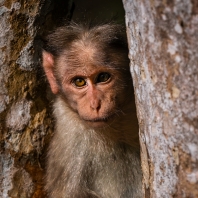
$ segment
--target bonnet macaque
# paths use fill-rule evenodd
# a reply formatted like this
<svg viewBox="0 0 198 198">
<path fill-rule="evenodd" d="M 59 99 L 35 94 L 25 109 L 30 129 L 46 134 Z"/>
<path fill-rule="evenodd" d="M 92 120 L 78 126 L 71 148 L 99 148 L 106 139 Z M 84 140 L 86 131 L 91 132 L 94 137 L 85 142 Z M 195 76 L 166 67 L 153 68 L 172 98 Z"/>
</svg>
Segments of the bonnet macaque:
<svg viewBox="0 0 198 198">
<path fill-rule="evenodd" d="M 119 25 L 111 24 L 107 24 L 90 27 L 82 25 L 72 24 L 72 25 L 60 27 L 46 37 L 43 53 L 43 66 L 52 91 L 57 96 L 54 105 L 54 114 L 56 121 L 55 133 L 49 147 L 46 178 L 46 187 L 49 198 L 142 198 L 142 188 L 141 183 L 142 177 L 139 152 L 138 127 L 135 108 L 132 80 L 130 74 L 127 45 L 125 37 L 123 33 L 123 28 Z"/>
</svg>

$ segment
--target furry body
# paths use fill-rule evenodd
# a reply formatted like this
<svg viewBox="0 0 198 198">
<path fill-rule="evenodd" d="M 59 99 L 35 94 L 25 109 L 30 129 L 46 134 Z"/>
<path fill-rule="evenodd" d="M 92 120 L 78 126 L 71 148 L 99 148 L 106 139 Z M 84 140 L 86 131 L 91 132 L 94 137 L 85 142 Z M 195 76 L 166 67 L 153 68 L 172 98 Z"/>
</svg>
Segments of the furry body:
<svg viewBox="0 0 198 198">
<path fill-rule="evenodd" d="M 43 66 L 51 87 L 52 92 L 56 95 L 56 100 L 54 104 L 54 114 L 56 121 L 55 133 L 49 148 L 48 154 L 47 171 L 47 181 L 46 188 L 50 198 L 141 198 L 141 181 L 142 177 L 139 152 L 138 126 L 135 107 L 132 81 L 129 68 L 128 51 L 127 45 L 119 25 L 109 24 L 93 27 L 85 27 L 77 25 L 59 28 L 47 38 L 47 44 L 43 56 Z"/>
</svg>

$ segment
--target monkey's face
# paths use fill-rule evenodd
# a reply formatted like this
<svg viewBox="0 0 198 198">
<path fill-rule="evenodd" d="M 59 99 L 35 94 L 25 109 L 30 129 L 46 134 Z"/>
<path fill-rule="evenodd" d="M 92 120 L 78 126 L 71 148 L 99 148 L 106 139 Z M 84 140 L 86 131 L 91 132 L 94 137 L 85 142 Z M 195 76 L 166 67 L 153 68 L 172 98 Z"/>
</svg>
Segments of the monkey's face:
<svg viewBox="0 0 198 198">
<path fill-rule="evenodd" d="M 64 72 L 65 76 L 62 82 L 62 94 L 66 101 L 73 110 L 79 114 L 80 118 L 88 124 L 94 127 L 98 127 L 108 125 L 116 118 L 117 113 L 121 111 L 125 94 L 121 84 L 121 79 L 119 79 L 119 75 L 113 70 L 109 68 L 102 66 L 99 67 L 95 66 L 87 65 L 84 67 L 68 69 Z"/>
<path fill-rule="evenodd" d="M 124 112 L 122 107 L 126 105 L 126 101 L 130 96 L 132 88 L 130 86 L 132 81 L 131 80 L 129 69 L 127 68 L 117 61 L 119 66 L 111 66 L 101 60 L 104 53 L 100 54 L 96 48 L 77 46 L 69 52 L 64 53 L 54 62 L 52 55 L 44 53 L 43 56 L 43 65 L 52 89 L 53 93 L 61 95 L 65 101 L 79 116 L 84 122 L 93 127 L 102 127 L 111 124 L 114 119 L 119 119 L 119 114 Z M 111 62 L 116 62 L 117 58 L 116 55 L 114 61 L 111 57 Z"/>
</svg>

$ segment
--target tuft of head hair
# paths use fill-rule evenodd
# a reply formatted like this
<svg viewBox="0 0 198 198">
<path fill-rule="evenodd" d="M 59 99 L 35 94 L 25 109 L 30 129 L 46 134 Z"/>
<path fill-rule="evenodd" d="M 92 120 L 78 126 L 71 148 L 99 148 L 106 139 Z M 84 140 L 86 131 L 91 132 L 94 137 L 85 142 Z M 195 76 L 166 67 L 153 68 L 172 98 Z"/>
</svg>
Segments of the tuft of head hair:
<svg viewBox="0 0 198 198">
<path fill-rule="evenodd" d="M 70 49 L 74 42 L 81 42 L 87 45 L 91 44 L 95 46 L 96 48 L 104 50 L 108 49 L 109 50 L 114 49 L 121 50 L 127 52 L 128 50 L 126 35 L 125 29 L 126 28 L 121 25 L 113 23 L 108 23 L 100 25 L 84 24 L 79 24 L 72 22 L 72 23 L 68 25 L 62 26 L 58 28 L 47 36 L 44 40 L 44 44 L 43 49 L 46 51 L 51 53 L 55 58 L 60 56 L 64 50 L 70 50 Z"/>
</svg>

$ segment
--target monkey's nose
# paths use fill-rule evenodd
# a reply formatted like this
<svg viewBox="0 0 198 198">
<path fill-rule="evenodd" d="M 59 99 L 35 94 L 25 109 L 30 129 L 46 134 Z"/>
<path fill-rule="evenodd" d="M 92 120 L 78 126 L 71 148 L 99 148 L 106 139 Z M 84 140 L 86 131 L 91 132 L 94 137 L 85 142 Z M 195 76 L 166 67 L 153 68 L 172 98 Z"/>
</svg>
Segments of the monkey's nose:
<svg viewBox="0 0 198 198">
<path fill-rule="evenodd" d="M 91 109 L 98 112 L 100 110 L 101 106 L 101 105 L 100 101 L 95 100 L 91 100 L 93 101 L 90 101 L 90 105 Z"/>
</svg>

